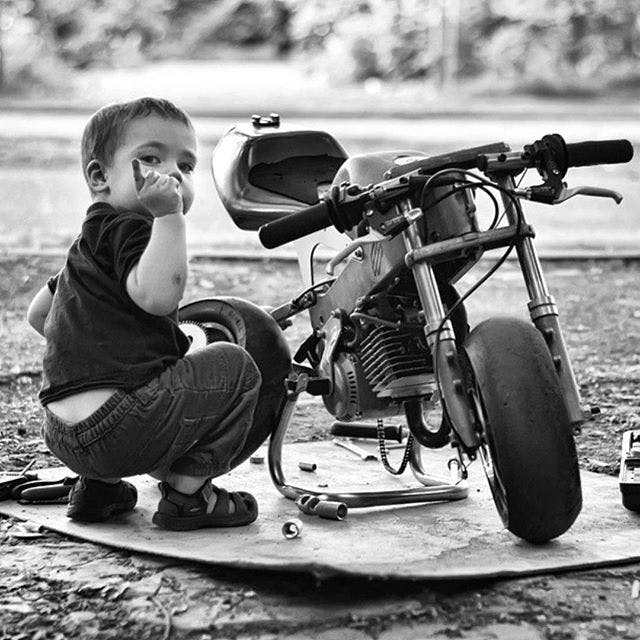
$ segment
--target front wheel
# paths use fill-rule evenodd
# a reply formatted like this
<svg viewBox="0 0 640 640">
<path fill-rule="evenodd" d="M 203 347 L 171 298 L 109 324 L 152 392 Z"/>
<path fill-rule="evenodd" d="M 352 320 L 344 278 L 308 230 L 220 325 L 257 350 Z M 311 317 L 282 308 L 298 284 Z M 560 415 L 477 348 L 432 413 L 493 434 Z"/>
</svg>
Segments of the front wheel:
<svg viewBox="0 0 640 640">
<path fill-rule="evenodd" d="M 482 429 L 483 453 L 487 475 L 496 506 L 506 528 L 517 536 L 533 543 L 545 542 L 562 534 L 570 528 L 581 510 L 582 498 L 577 456 L 569 418 L 552 358 L 541 334 L 532 324 L 513 318 L 492 318 L 481 323 L 469 335 L 463 347 L 470 391 Z"/>
</svg>

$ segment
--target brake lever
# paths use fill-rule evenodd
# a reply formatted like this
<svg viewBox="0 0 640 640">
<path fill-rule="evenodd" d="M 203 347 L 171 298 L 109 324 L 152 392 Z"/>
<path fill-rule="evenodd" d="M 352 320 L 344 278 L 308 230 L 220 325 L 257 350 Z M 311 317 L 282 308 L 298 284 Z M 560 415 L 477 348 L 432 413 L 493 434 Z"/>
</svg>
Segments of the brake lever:
<svg viewBox="0 0 640 640">
<path fill-rule="evenodd" d="M 618 192 L 600 187 L 584 186 L 569 188 L 564 183 L 557 196 L 558 197 L 554 197 L 554 190 L 552 186 L 546 184 L 522 189 L 515 189 L 511 192 L 514 196 L 537 202 L 548 204 L 559 204 L 577 195 L 612 198 L 618 205 L 623 200 L 623 196 Z"/>
<path fill-rule="evenodd" d="M 581 195 L 610 198 L 614 200 L 616 204 L 620 204 L 624 197 L 618 192 L 612 190 L 599 187 L 585 186 L 580 186 L 569 189 L 565 186 L 561 191 L 557 199 L 555 199 L 554 204 L 559 204 L 577 195 Z"/>
</svg>

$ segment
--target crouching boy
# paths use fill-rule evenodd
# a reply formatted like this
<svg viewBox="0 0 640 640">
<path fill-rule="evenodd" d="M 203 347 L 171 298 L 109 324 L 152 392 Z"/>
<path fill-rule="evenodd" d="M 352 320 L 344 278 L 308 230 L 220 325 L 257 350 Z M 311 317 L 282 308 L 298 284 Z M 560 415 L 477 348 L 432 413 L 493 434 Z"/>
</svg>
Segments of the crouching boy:
<svg viewBox="0 0 640 640">
<path fill-rule="evenodd" d="M 158 479 L 161 496 L 152 522 L 163 528 L 175 530 L 246 525 L 257 519 L 258 507 L 251 493 L 229 492 L 212 484 L 211 479 L 227 472 L 249 455 L 243 448 L 252 429 L 261 376 L 250 354 L 236 344 L 217 342 L 187 355 L 189 342 L 177 325 L 177 309 L 184 292 L 187 275 L 185 217 L 194 199 L 193 174 L 196 162 L 196 137 L 188 114 L 166 100 L 146 98 L 104 107 L 91 117 L 82 137 L 82 164 L 92 199 L 78 237 L 69 250 L 64 267 L 35 296 L 28 310 L 28 322 L 46 338 L 40 399 L 45 413 L 43 433 L 48 448 L 80 477 L 70 493 L 67 516 L 78 521 L 101 521 L 134 508 L 137 499 L 136 488 L 121 478 L 146 473 Z"/>
</svg>

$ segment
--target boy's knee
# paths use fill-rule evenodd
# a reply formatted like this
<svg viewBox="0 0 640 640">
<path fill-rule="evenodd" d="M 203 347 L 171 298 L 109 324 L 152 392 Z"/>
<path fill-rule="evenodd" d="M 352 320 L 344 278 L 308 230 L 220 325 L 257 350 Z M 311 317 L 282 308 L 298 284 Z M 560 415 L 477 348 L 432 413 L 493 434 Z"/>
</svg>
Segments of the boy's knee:
<svg viewBox="0 0 640 640">
<path fill-rule="evenodd" d="M 262 379 L 261 374 L 253 358 L 246 349 L 234 343 L 222 342 L 216 342 L 208 347 L 216 352 L 216 357 L 221 357 L 225 359 L 227 367 L 227 371 L 230 379 L 236 380 L 241 383 L 244 389 L 250 389 L 259 386 Z"/>
</svg>

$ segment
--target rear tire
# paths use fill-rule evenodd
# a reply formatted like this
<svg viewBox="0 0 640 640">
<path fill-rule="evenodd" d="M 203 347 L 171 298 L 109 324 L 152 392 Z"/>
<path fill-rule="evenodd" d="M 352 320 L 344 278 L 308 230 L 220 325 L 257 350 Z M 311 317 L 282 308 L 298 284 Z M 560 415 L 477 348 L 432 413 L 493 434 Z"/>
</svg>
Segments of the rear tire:
<svg viewBox="0 0 640 640">
<path fill-rule="evenodd" d="M 483 426 L 484 455 L 489 459 L 487 474 L 496 506 L 506 528 L 517 536 L 533 543 L 543 543 L 564 533 L 570 528 L 581 510 L 582 498 L 577 456 L 569 418 L 552 358 L 542 335 L 532 324 L 513 318 L 493 318 L 480 323 L 470 334 L 463 345 L 469 384 L 480 422 Z"/>
<path fill-rule="evenodd" d="M 288 344 L 282 331 L 270 314 L 260 307 L 247 300 L 231 297 L 220 297 L 198 300 L 179 308 L 179 322 L 192 322 L 202 327 L 206 331 L 207 342 L 228 341 L 244 347 L 253 358 L 262 376 L 262 380 L 252 429 L 241 452 L 235 459 L 236 465 L 250 456 L 271 434 L 278 424 L 286 397 L 285 381 L 291 369 L 291 358 Z"/>
</svg>

